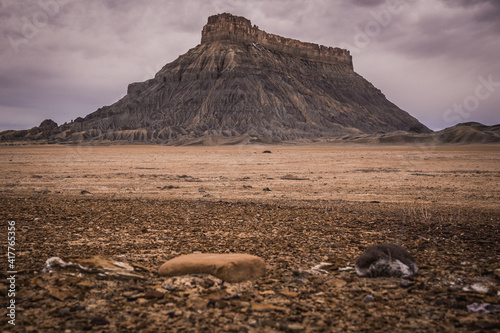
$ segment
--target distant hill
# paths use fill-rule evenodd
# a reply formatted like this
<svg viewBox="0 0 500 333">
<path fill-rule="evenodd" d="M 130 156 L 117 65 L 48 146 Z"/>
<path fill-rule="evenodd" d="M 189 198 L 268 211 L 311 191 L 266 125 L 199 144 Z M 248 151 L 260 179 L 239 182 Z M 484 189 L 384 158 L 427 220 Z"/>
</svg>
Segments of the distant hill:
<svg viewBox="0 0 500 333">
<path fill-rule="evenodd" d="M 336 143 L 377 144 L 389 144 L 393 145 L 414 144 L 428 144 L 432 145 L 455 144 L 459 145 L 472 144 L 481 144 L 500 143 L 500 125 L 488 126 L 474 122 L 462 123 L 440 131 L 431 133 L 421 133 L 398 131 L 388 133 L 384 133 L 357 135 L 349 135 L 341 137 L 331 138 L 326 138 L 322 140 L 323 142 Z"/>
<path fill-rule="evenodd" d="M 127 95 L 113 105 L 103 107 L 92 113 L 69 124 L 58 125 L 49 120 L 32 129 L 23 131 L 7 131 L 0 134 L 0 140 L 4 141 L 99 142 L 143 142 L 163 144 L 223 144 L 256 142 L 276 143 L 285 141 L 400 131 L 432 132 L 416 119 L 386 99 L 383 93 L 354 71 L 351 54 L 347 50 L 306 43 L 263 32 L 245 18 L 225 13 L 209 17 L 207 25 L 203 28 L 201 43 L 159 71 L 153 79 L 129 85 Z"/>
</svg>

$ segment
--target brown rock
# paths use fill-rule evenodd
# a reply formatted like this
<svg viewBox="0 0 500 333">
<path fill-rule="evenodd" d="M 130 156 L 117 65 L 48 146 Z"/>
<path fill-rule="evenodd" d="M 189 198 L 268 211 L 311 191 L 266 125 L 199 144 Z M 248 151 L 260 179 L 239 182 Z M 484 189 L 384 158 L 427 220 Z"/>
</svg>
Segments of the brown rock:
<svg viewBox="0 0 500 333">
<path fill-rule="evenodd" d="M 258 278 L 265 274 L 265 262 L 260 258 L 252 255 L 244 254 L 213 254 L 208 253 L 204 254 L 192 254 L 180 256 L 170 260 L 163 264 L 159 270 L 159 274 L 163 276 L 174 276 L 192 274 L 209 274 L 228 282 L 241 282 Z"/>
<path fill-rule="evenodd" d="M 46 288 L 51 296 L 60 301 L 63 301 L 71 297 L 77 293 L 73 290 L 72 290 L 65 288 L 60 288 L 52 286 L 50 286 Z"/>
<path fill-rule="evenodd" d="M 254 311 L 285 311 L 285 308 L 277 306 L 272 304 L 262 303 L 252 302 L 251 305 L 251 309 Z"/>
<path fill-rule="evenodd" d="M 189 298 L 186 302 L 186 306 L 188 309 L 192 309 L 197 311 L 201 311 L 205 309 L 208 306 L 209 300 L 197 297 L 192 297 L 194 298 Z"/>
</svg>

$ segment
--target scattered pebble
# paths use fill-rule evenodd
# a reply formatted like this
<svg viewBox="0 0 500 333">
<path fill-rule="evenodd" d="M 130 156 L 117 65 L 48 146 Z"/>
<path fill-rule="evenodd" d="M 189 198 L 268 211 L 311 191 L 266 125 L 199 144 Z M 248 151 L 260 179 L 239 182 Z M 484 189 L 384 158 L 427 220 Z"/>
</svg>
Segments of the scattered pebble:
<svg viewBox="0 0 500 333">
<path fill-rule="evenodd" d="M 365 303 L 374 302 L 375 300 L 374 296 L 372 295 L 367 295 L 363 298 L 363 302 Z"/>
</svg>

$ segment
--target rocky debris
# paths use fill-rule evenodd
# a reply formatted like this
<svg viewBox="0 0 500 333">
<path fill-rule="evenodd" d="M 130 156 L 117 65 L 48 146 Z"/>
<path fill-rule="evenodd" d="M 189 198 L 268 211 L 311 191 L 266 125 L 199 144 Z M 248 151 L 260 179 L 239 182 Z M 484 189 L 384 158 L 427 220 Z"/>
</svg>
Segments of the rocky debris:
<svg viewBox="0 0 500 333">
<path fill-rule="evenodd" d="M 355 264 L 356 273 L 360 276 L 373 277 L 379 277 L 383 276 L 408 278 L 414 276 L 418 271 L 418 267 L 412 255 L 406 250 L 400 246 L 395 244 L 377 244 L 370 247 L 357 258 Z"/>
<path fill-rule="evenodd" d="M 270 143 L 327 137 L 339 137 L 369 133 L 417 130 L 422 133 L 431 133 L 425 125 L 389 101 L 382 92 L 354 71 L 351 56 L 347 50 L 306 43 L 261 31 L 247 19 L 227 14 L 210 16 L 202 34 L 202 43 L 162 68 L 153 78 L 143 82 L 130 84 L 126 96 L 112 105 L 103 107 L 88 115 L 57 127 L 37 127 L 29 131 L 5 131 L 0 136 L 0 141 L 33 140 L 46 140 L 50 142 L 142 142 L 178 145 L 208 145 L 260 143 Z"/>
<path fill-rule="evenodd" d="M 169 260 L 160 267 L 159 272 L 160 276 L 173 276 L 193 274 L 210 274 L 224 281 L 235 283 L 256 279 L 264 275 L 266 270 L 265 264 L 263 260 L 256 256 L 245 254 L 226 254 L 205 253 L 201 254 L 192 254 L 180 256 Z"/>
</svg>

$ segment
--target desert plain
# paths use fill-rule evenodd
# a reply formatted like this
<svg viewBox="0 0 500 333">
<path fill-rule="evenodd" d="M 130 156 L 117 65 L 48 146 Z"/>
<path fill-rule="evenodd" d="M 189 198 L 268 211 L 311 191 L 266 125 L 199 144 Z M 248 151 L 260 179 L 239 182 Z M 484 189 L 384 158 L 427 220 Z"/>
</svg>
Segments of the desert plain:
<svg viewBox="0 0 500 333">
<path fill-rule="evenodd" d="M 191 146 L 114 145 L 104 146 L 74 145 L 0 146 L 1 249 L 7 248 L 6 233 L 9 221 L 16 221 L 16 326 L 9 325 L 9 316 L 1 316 L 1 329 L 17 332 L 76 332 L 94 330 L 108 332 L 233 331 L 237 332 L 422 331 L 500 331 L 500 145 L 429 146 L 337 146 L 297 145 Z M 246 253 L 259 256 L 266 261 L 267 273 L 263 278 L 240 284 L 225 283 L 207 274 L 167 278 L 158 276 L 158 267 L 168 259 L 193 252 L 210 253 Z M 353 269 L 355 259 L 371 244 L 401 242 L 414 256 L 421 270 L 412 280 L 390 278 L 359 278 Z M 88 258 L 97 262 L 111 260 L 134 269 L 132 275 L 116 273 L 99 267 L 89 270 L 62 268 L 45 269 L 47 259 L 57 256 L 66 262 Z M 9 292 L 6 269 L 1 269 L 1 294 Z M 7 254 L 4 249 L 2 266 L 7 265 Z M 8 305 L 4 296 L 2 309 Z"/>
</svg>

